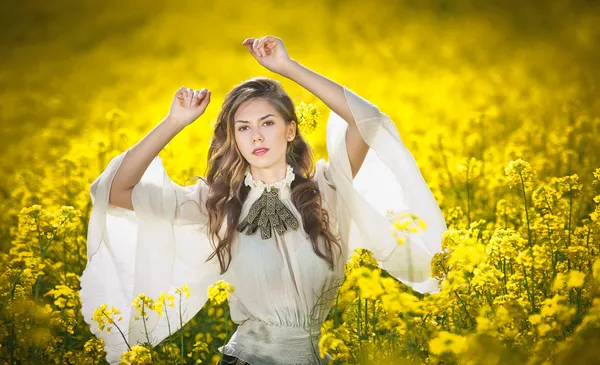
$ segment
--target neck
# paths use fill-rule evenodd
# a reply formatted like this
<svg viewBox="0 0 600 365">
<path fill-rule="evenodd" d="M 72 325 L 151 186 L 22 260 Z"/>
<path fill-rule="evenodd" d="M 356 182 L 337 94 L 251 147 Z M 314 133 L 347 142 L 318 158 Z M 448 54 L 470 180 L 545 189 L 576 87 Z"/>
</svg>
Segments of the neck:
<svg viewBox="0 0 600 365">
<path fill-rule="evenodd" d="M 261 181 L 266 184 L 269 184 L 280 181 L 286 178 L 287 168 L 287 164 L 284 160 L 283 164 L 277 164 L 276 166 L 272 166 L 263 168 L 257 167 L 250 165 L 250 171 L 254 180 Z"/>
</svg>

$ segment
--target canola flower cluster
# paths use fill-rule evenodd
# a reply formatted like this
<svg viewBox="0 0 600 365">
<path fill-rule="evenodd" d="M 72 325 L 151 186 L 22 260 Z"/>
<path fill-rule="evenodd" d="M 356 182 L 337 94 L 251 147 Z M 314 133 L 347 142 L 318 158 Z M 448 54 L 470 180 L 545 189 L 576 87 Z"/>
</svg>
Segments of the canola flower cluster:
<svg viewBox="0 0 600 365">
<path fill-rule="evenodd" d="M 593 339 L 600 326 L 599 278 L 600 168 L 595 169 L 587 189 L 576 174 L 541 181 L 530 163 L 518 157 L 502 169 L 508 193 L 495 200 L 493 216 L 474 220 L 478 214 L 477 201 L 448 208 L 445 213 L 449 228 L 443 239 L 443 250 L 431 262 L 433 275 L 442 282 L 442 291 L 432 296 L 416 293 L 381 269 L 368 250 L 357 249 L 345 268 L 345 279 L 339 288 L 334 307 L 320 332 L 319 353 L 333 355 L 337 363 L 384 363 L 402 359 L 414 363 L 504 363 L 541 364 L 552 359 L 563 363 L 575 354 L 587 358 L 581 347 Z M 65 205 L 53 211 L 45 209 L 39 203 L 20 210 L 9 253 L 3 255 L 3 321 L 8 324 L 1 333 L 4 347 L 13 358 L 43 357 L 54 363 L 102 363 L 104 356 L 102 341 L 90 336 L 79 313 L 81 304 L 77 295 L 78 282 L 85 260 L 81 223 L 87 221 L 86 212 Z M 155 347 L 146 344 L 132 344 L 121 360 L 122 364 L 171 363 L 217 363 L 221 358 L 215 349 L 227 339 L 235 326 L 228 317 L 227 297 L 236 289 L 224 281 L 219 281 L 207 289 L 209 303 L 189 324 Z M 155 299 L 140 293 L 133 302 L 137 314 L 134 319 L 144 321 L 151 310 L 166 316 L 165 307 L 175 307 L 175 296 L 189 297 L 189 290 L 185 284 L 173 294 L 162 293 Z M 388 212 L 393 235 L 400 245 L 405 243 L 407 232 L 416 233 L 427 228 L 421 219 L 413 214 Z M 121 310 L 106 303 L 95 310 L 94 320 L 102 331 L 120 331 Z M 466 176 L 478 176 L 482 163 L 471 157 L 457 166 L 462 177 L 454 183 L 473 184 L 467 191 L 478 185 Z"/>
<path fill-rule="evenodd" d="M 600 301 L 599 214 L 600 194 L 592 198 L 596 204 L 581 227 L 570 227 L 568 211 L 573 211 L 572 201 L 583 189 L 576 175 L 552 179 L 546 184 L 535 184 L 536 173 L 526 161 L 518 159 L 511 162 L 504 170 L 508 186 L 521 190 L 523 210 L 521 228 L 502 218 L 489 223 L 482 219 L 466 226 L 461 209 L 455 209 L 443 242 L 444 253 L 436 254 L 431 265 L 436 277 L 443 279 L 441 293 L 422 297 L 386 277 L 364 250 L 357 250 L 347 265 L 346 280 L 342 286 L 338 304 L 343 312 L 340 324 L 331 319 L 323 326 L 320 347 L 321 356 L 327 352 L 347 363 L 377 362 L 386 359 L 402 358 L 418 363 L 505 363 L 540 364 L 551 359 L 568 359 L 600 329 L 599 307 Z M 595 356 L 591 349 L 579 354 L 581 365 Z M 510 206 L 505 199 L 497 202 L 498 218 Z M 600 168 L 593 172 L 593 186 L 600 186 Z M 382 344 L 389 340 L 396 342 L 391 348 Z M 394 224 L 396 229 L 404 229 L 406 225 Z M 398 234 L 399 244 L 403 244 L 403 236 Z"/>
<path fill-rule="evenodd" d="M 121 355 L 121 364 L 148 364 L 156 362 L 164 363 L 185 362 L 181 355 L 184 350 L 172 342 L 168 342 L 157 348 L 153 345 L 150 339 L 150 334 L 146 327 L 149 311 L 154 311 L 161 317 L 166 316 L 169 327 L 169 338 L 174 334 L 170 331 L 171 326 L 165 307 L 175 308 L 175 295 L 160 292 L 156 300 L 142 293 L 137 296 L 132 303 L 137 313 L 133 320 L 143 320 L 147 343 L 130 345 L 125 335 L 125 331 L 118 326 L 123 319 L 120 310 L 112 305 L 109 309 L 109 303 L 103 304 L 94 310 L 93 321 L 97 323 L 98 329 L 110 332 L 114 327 L 120 333 L 129 350 Z M 218 305 L 223 303 L 234 290 L 232 285 L 220 279 L 209 287 L 207 292 L 209 301 Z M 207 343 L 197 342 L 193 346 L 192 351 L 187 353 L 187 357 L 191 357 L 208 351 Z M 180 297 L 180 304 L 182 299 L 191 297 L 188 284 L 184 284 L 180 287 L 175 289 L 174 293 Z M 179 336 L 183 342 L 183 332 L 179 330 Z M 201 363 L 201 359 L 197 359 L 197 363 Z"/>
</svg>

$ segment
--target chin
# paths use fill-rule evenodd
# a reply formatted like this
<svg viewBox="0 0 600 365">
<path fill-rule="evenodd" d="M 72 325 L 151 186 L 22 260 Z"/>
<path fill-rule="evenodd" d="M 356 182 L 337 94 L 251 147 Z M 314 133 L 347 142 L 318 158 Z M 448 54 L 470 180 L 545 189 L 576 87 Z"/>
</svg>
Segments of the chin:
<svg viewBox="0 0 600 365">
<path fill-rule="evenodd" d="M 260 168 L 266 168 L 271 166 L 275 164 L 277 160 L 277 159 L 272 156 L 265 156 L 261 157 L 251 154 L 252 158 L 248 161 L 250 165 Z M 269 151 L 269 153 L 271 152 L 273 151 Z"/>
<path fill-rule="evenodd" d="M 251 161 L 250 164 L 251 165 L 258 168 L 264 168 L 268 167 L 272 165 L 272 163 L 270 160 L 262 159 L 258 161 L 254 160 Z"/>
</svg>

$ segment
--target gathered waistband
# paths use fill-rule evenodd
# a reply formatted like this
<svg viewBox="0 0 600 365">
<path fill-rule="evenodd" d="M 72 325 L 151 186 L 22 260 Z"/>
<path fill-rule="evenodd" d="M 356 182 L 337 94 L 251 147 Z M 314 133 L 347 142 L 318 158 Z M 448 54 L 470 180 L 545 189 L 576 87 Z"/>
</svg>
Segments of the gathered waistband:
<svg viewBox="0 0 600 365">
<path fill-rule="evenodd" d="M 326 364 L 328 360 L 320 358 L 318 344 L 320 337 L 320 327 L 301 327 L 272 324 L 256 319 L 249 319 L 240 324 L 228 343 L 219 349 L 224 354 L 235 356 L 252 364 L 289 364 L 293 365 Z"/>
<path fill-rule="evenodd" d="M 291 326 L 272 324 L 256 319 L 248 319 L 237 327 L 241 334 L 256 335 L 260 336 L 268 342 L 273 342 L 297 339 L 305 340 L 310 338 L 311 336 L 317 338 L 320 336 L 320 327 L 314 326 L 312 328 L 297 326 Z"/>
</svg>

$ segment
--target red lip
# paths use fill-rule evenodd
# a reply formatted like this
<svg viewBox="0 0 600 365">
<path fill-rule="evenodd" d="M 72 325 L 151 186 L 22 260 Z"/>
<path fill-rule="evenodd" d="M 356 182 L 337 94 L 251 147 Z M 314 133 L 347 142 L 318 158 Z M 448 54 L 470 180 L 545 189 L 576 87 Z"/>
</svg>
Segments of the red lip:
<svg viewBox="0 0 600 365">
<path fill-rule="evenodd" d="M 251 152 L 254 154 L 258 151 L 264 150 L 265 152 L 269 150 L 270 149 L 263 147 L 259 147 L 261 148 L 256 148 Z"/>
</svg>

